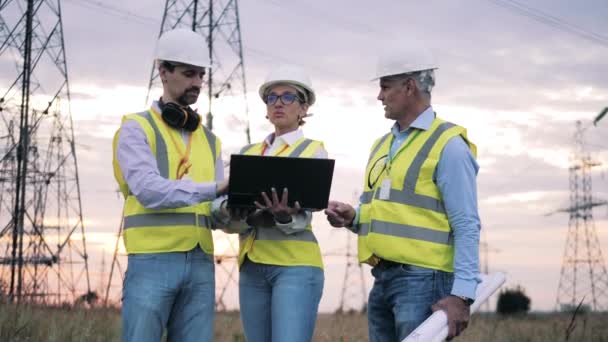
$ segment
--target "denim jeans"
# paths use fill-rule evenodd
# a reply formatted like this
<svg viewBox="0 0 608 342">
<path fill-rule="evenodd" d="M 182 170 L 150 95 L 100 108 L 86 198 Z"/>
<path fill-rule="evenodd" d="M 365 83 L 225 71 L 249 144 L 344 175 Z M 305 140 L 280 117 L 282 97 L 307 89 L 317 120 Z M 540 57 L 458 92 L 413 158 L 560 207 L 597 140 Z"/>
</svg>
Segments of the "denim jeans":
<svg viewBox="0 0 608 342">
<path fill-rule="evenodd" d="M 383 268 L 376 266 L 371 270 L 375 280 L 369 296 L 368 308 L 369 342 L 402 341 L 407 336 L 432 313 L 431 306 L 442 298 L 450 294 L 453 282 L 453 273 L 444 272 L 411 265 L 398 265 L 393 267 Z"/>
<path fill-rule="evenodd" d="M 294 342 L 300 341 L 307 342 L 312 340 L 317 315 L 318 305 L 322 295 L 324 280 L 323 270 L 317 267 L 307 266 L 278 266 L 254 263 L 247 258 L 241 267 L 239 284 L 241 319 L 243 323 L 245 337 L 248 342 L 281 342 L 285 341 Z"/>
<path fill-rule="evenodd" d="M 212 341 L 213 333 L 215 290 L 214 264 L 212 257 L 197 247 L 191 251 L 183 252 L 132 254 L 128 255 L 128 267 L 123 286 L 122 321 L 122 341 L 143 341 L 147 342 L 160 341 L 165 328 L 167 329 L 167 341 Z"/>
</svg>

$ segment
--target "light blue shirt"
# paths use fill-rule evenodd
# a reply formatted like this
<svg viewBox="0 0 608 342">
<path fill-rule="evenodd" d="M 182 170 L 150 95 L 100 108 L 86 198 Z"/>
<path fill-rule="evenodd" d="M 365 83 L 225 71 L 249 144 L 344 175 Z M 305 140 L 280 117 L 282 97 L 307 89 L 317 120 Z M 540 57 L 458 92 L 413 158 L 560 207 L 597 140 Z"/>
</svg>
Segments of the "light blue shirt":
<svg viewBox="0 0 608 342">
<path fill-rule="evenodd" d="M 460 137 L 454 137 L 448 141 L 441 154 L 434 177 L 436 183 L 442 196 L 448 218 L 454 237 L 455 252 L 454 259 L 454 283 L 450 294 L 468 297 L 474 299 L 477 285 L 481 280 L 479 274 L 479 251 L 480 221 L 478 213 L 476 177 L 479 167 L 466 142 Z M 430 106 L 414 120 L 408 128 L 401 130 L 397 121 L 391 129 L 393 138 L 388 155 L 391 159 L 414 129 L 425 130 L 429 129 L 435 117 L 434 110 Z M 359 208 L 355 220 L 354 230 L 358 230 Z"/>
<path fill-rule="evenodd" d="M 217 182 L 224 180 L 223 163 L 221 153 L 216 163 L 214 182 L 198 183 L 186 178 L 178 180 L 173 180 L 162 177 L 159 172 L 155 158 L 149 146 L 146 135 L 140 125 L 135 120 L 127 120 L 121 125 L 117 145 L 117 159 L 124 178 L 131 192 L 143 206 L 149 209 L 155 209 L 176 208 L 194 205 L 206 201 L 212 201 L 212 224 L 216 222 L 220 204 L 222 199 L 216 199 Z M 184 142 L 187 142 L 190 133 L 182 130 L 181 134 Z M 160 109 L 156 100 L 152 106 L 160 114 Z"/>
</svg>

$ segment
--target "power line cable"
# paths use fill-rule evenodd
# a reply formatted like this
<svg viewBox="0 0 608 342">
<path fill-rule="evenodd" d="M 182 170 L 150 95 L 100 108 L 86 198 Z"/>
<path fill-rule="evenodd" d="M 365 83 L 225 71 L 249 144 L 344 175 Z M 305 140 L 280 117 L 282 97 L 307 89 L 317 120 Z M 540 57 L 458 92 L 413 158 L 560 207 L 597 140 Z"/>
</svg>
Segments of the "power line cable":
<svg viewBox="0 0 608 342">
<path fill-rule="evenodd" d="M 88 9 L 93 10 L 97 13 L 100 10 L 106 14 L 131 22 L 135 21 L 135 22 L 146 25 L 157 25 L 161 22 L 158 20 L 153 18 L 140 15 L 129 11 L 125 9 L 112 6 L 106 4 L 100 1 L 90 0 L 67 0 L 71 3 Z"/>
<path fill-rule="evenodd" d="M 496 5 L 504 8 L 554 28 L 583 38 L 598 44 L 604 47 L 608 47 L 608 37 L 599 34 L 583 28 L 559 18 L 537 9 L 513 0 L 487 0 Z"/>
</svg>

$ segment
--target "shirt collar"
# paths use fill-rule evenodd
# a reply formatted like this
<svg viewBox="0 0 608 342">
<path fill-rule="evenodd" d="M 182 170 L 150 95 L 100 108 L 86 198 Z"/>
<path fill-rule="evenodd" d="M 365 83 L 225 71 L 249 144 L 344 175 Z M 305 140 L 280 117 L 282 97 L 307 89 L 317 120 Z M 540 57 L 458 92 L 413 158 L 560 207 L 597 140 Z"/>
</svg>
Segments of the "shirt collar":
<svg viewBox="0 0 608 342">
<path fill-rule="evenodd" d="M 274 137 L 275 133 L 273 133 L 267 136 L 264 141 L 267 146 L 270 146 L 278 141 L 281 141 L 289 146 L 293 145 L 295 142 L 303 137 L 303 132 L 299 127 L 297 130 L 289 132 L 275 138 Z"/>
<path fill-rule="evenodd" d="M 430 128 L 435 117 L 435 114 L 432 106 L 430 106 L 420 114 L 410 125 L 407 129 L 414 128 L 422 130 L 427 130 Z M 391 130 L 395 136 L 400 133 L 400 128 L 398 122 L 395 122 Z"/>
<path fill-rule="evenodd" d="M 160 106 L 159 101 L 155 100 L 154 100 L 151 106 L 151 110 L 152 108 L 155 112 L 160 114 L 163 111 L 160 108 Z"/>
</svg>

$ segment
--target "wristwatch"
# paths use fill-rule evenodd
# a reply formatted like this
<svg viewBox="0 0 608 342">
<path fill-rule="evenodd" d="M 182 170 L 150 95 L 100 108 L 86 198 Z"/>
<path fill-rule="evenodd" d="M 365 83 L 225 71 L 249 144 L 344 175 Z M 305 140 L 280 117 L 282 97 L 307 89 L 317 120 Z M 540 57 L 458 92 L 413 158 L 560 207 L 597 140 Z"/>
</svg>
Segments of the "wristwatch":
<svg viewBox="0 0 608 342">
<path fill-rule="evenodd" d="M 474 299 L 469 298 L 465 296 L 456 295 L 452 295 L 462 300 L 467 306 L 470 306 L 474 303 Z"/>
</svg>

